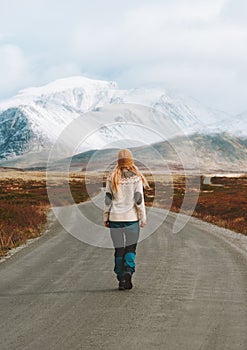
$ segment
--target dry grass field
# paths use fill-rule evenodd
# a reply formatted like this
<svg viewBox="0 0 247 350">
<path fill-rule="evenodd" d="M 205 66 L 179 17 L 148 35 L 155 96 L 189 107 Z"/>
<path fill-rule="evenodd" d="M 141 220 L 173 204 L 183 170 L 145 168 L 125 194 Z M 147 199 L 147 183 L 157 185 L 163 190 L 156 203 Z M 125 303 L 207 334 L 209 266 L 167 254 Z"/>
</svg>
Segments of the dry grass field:
<svg viewBox="0 0 247 350">
<path fill-rule="evenodd" d="M 190 207 L 190 198 L 193 203 L 193 197 L 199 195 L 197 203 L 192 215 L 203 220 L 231 230 L 247 235 L 247 176 L 233 177 L 213 177 L 211 185 L 205 185 L 201 182 L 199 194 L 197 193 L 197 189 L 193 187 L 193 176 L 191 176 L 189 183 L 191 184 L 187 190 L 188 200 L 187 206 Z M 166 181 L 164 177 L 160 175 L 155 181 L 149 180 L 151 190 L 148 190 L 146 196 L 147 205 L 153 205 L 154 192 L 156 192 L 154 205 L 156 205 L 162 208 L 170 209 L 175 212 L 179 212 L 185 195 L 185 177 L 177 175 L 173 177 L 173 194 L 171 188 L 172 184 Z M 186 210 L 182 211 L 187 214 Z"/>
<path fill-rule="evenodd" d="M 0 170 L 0 255 L 6 255 L 10 249 L 23 243 L 28 239 L 39 236 L 44 229 L 46 224 L 47 212 L 51 206 L 47 193 L 46 172 L 31 172 Z M 203 185 L 201 182 L 200 191 L 193 187 L 195 177 L 191 176 L 187 192 L 189 201 L 193 201 L 195 195 L 199 197 L 193 215 L 201 219 L 247 235 L 247 176 L 237 177 L 217 177 L 212 179 L 212 185 Z M 185 177 L 178 175 L 169 176 L 168 175 L 147 175 L 151 189 L 145 190 L 145 198 L 147 207 L 153 205 L 179 212 L 185 193 Z M 87 200 L 98 192 L 102 186 L 102 174 L 93 174 L 85 177 L 85 173 L 71 173 L 69 177 L 70 190 L 75 203 L 79 203 Z M 52 204 L 58 206 L 70 204 L 65 194 L 66 179 L 63 173 L 51 173 L 49 185 L 53 192 L 55 199 Z"/>
<path fill-rule="evenodd" d="M 31 238 L 38 237 L 45 227 L 47 219 L 47 213 L 51 205 L 47 194 L 46 173 L 42 172 L 3 171 L 0 171 L 0 255 L 6 255 L 9 249 L 16 247 L 25 242 Z M 69 204 L 65 192 L 65 188 L 66 182 L 62 173 L 53 173 L 50 179 L 49 184 L 52 188 L 55 198 L 53 205 L 59 206 Z M 76 203 L 82 202 L 89 199 L 85 182 L 85 175 L 78 173 L 74 174 L 70 174 L 70 187 L 73 198 Z M 94 185 L 94 188 L 98 187 Z"/>
</svg>

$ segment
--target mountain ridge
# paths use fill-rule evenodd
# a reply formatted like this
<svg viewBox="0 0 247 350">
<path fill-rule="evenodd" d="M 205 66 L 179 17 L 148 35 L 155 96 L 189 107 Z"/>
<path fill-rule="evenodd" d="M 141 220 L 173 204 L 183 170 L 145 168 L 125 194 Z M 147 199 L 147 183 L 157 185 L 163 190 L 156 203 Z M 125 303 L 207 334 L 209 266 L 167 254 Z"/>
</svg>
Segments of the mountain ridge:
<svg viewBox="0 0 247 350">
<path fill-rule="evenodd" d="M 79 118 L 82 126 L 88 127 L 88 123 L 92 123 L 92 128 L 97 129 L 97 133 L 88 138 L 81 151 L 104 147 L 108 143 L 123 139 L 124 135 L 128 134 L 129 139 L 141 138 L 151 144 L 161 141 L 155 133 L 144 129 L 145 124 L 151 125 L 152 113 L 146 115 L 142 113 L 140 118 L 136 111 L 145 105 L 159 113 L 154 130 L 164 130 L 171 120 L 183 134 L 192 135 L 198 133 L 202 135 L 228 133 L 245 139 L 247 132 L 247 113 L 236 117 L 239 122 L 235 124 L 232 117 L 223 112 L 204 107 L 197 101 L 160 88 L 153 88 L 120 89 L 116 83 L 111 81 L 95 80 L 79 76 L 56 80 L 44 86 L 24 89 L 12 98 L 0 103 L 0 160 L 14 159 L 16 157 L 33 152 L 37 152 L 37 159 L 42 150 L 49 150 L 59 137 L 65 128 L 71 123 Z M 104 124 L 104 118 L 99 122 L 99 116 L 104 107 L 107 113 L 111 113 L 110 108 L 105 106 L 126 104 L 126 111 L 114 118 L 116 125 L 111 127 Z M 141 131 L 127 124 L 138 124 L 143 127 Z M 83 123 L 86 113 L 90 113 L 90 117 Z M 116 113 L 116 108 L 112 108 L 112 113 Z M 172 133 L 171 137 L 176 136 Z"/>
</svg>

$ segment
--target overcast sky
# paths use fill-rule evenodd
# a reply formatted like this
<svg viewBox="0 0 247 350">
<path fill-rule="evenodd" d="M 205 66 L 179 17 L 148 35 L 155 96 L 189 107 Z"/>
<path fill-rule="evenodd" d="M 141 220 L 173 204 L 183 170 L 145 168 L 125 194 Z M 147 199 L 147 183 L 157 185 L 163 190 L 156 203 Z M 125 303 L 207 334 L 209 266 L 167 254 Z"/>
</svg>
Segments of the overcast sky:
<svg viewBox="0 0 247 350">
<path fill-rule="evenodd" d="M 161 84 L 165 87 L 178 90 L 186 95 L 192 96 L 206 105 L 223 110 L 232 114 L 237 114 L 247 110 L 247 0 L 127 0 L 123 1 L 109 0 L 0 0 L 1 19 L 0 24 L 0 100 L 13 95 L 21 88 L 32 86 L 39 86 L 55 79 L 75 75 L 84 75 L 89 77 L 116 81 L 120 88 L 133 88 L 145 85 Z"/>
</svg>

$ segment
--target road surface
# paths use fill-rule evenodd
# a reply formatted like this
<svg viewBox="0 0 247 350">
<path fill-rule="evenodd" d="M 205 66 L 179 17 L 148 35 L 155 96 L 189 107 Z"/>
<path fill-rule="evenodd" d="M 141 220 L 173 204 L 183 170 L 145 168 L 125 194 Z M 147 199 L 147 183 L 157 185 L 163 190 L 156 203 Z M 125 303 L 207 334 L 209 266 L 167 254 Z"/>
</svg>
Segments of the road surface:
<svg viewBox="0 0 247 350">
<path fill-rule="evenodd" d="M 191 222 L 178 234 L 173 234 L 171 230 L 176 214 L 169 214 L 166 220 L 150 237 L 139 243 L 137 251 L 137 268 L 133 279 L 134 287 L 131 291 L 118 291 L 113 269 L 113 250 L 91 246 L 81 242 L 65 231 L 57 221 L 53 223 L 48 233 L 0 264 L 0 307 L 1 313 L 0 336 L 0 350 L 33 350 L 126 349 L 207 350 L 247 350 L 247 261 L 246 256 L 218 236 L 209 232 L 207 225 Z M 93 203 L 86 203 L 86 208 L 93 214 Z M 157 210 L 153 215 L 161 215 L 161 211 Z"/>
</svg>

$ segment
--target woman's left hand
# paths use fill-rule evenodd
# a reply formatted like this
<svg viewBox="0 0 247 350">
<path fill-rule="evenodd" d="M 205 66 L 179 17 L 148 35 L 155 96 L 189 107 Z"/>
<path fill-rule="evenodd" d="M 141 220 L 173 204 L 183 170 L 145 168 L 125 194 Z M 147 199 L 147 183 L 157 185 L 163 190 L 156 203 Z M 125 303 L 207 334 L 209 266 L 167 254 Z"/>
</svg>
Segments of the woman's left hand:
<svg viewBox="0 0 247 350">
<path fill-rule="evenodd" d="M 104 221 L 104 226 L 109 228 L 109 221 Z"/>
</svg>

